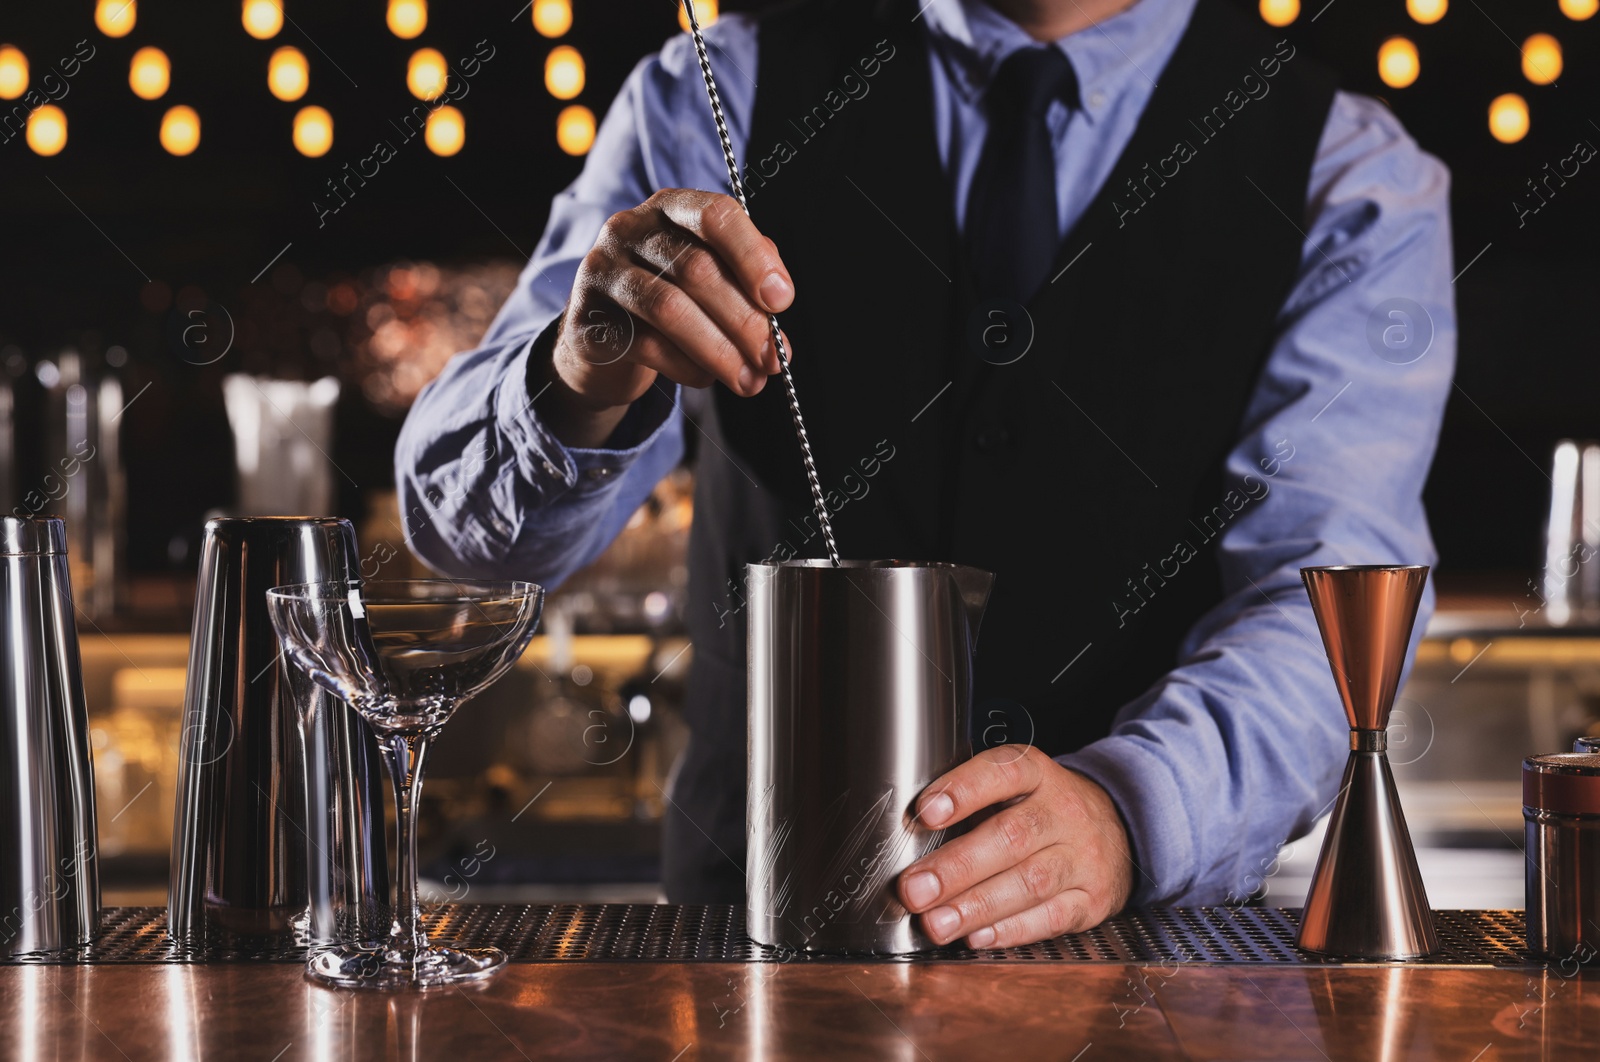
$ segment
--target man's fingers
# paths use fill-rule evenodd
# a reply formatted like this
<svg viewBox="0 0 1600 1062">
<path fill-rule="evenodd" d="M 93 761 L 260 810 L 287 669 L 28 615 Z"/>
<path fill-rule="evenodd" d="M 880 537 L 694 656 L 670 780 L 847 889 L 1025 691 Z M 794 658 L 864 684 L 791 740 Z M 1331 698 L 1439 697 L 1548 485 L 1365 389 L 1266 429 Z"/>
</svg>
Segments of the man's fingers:
<svg viewBox="0 0 1600 1062">
<path fill-rule="evenodd" d="M 645 268 L 630 266 L 606 274 L 604 294 L 633 316 L 637 323 L 650 325 L 680 352 L 693 352 L 692 360 L 738 394 L 748 396 L 757 393 L 765 383 L 765 377 L 749 365 L 739 350 L 724 332 L 681 287 Z"/>
<path fill-rule="evenodd" d="M 794 296 L 793 282 L 773 243 L 760 232 L 734 199 L 725 195 L 682 189 L 669 189 L 655 193 L 645 205 L 659 210 L 670 220 L 708 244 L 728 266 L 747 295 L 764 311 L 776 313 L 788 308 Z"/>
<path fill-rule="evenodd" d="M 636 363 L 651 369 L 677 383 L 694 388 L 705 388 L 715 381 L 714 376 L 679 350 L 663 335 L 647 325 L 640 325 L 632 358 Z"/>
<path fill-rule="evenodd" d="M 682 288 L 707 314 L 733 343 L 751 367 L 769 373 L 774 354 L 766 312 L 748 297 L 728 266 L 708 245 L 675 226 L 664 226 L 647 235 L 634 250 L 634 257 L 643 266 Z"/>
<path fill-rule="evenodd" d="M 937 829 L 965 819 L 974 813 L 1001 802 L 1032 792 L 1043 776 L 1039 759 L 1043 754 L 1029 746 L 1019 753 L 1016 747 L 1010 745 L 984 751 L 932 782 L 918 799 L 917 820 L 928 828 Z"/>
<path fill-rule="evenodd" d="M 734 200 L 714 193 L 671 188 L 654 194 L 644 205 L 608 217 L 579 270 L 561 339 L 563 376 L 574 393 L 607 408 L 634 400 L 650 382 L 649 369 L 689 386 L 703 386 L 715 379 L 742 397 L 758 394 L 781 367 L 768 316 L 790 304 L 793 285 L 772 241 L 759 233 Z"/>
<path fill-rule="evenodd" d="M 1015 947 L 1066 934 L 1081 932 L 1093 927 L 1100 920 L 1091 910 L 1088 894 L 1081 890 L 1073 889 L 1058 894 L 1035 906 L 999 921 L 992 926 L 981 926 L 967 931 L 967 945 L 974 949 L 1002 948 Z"/>
<path fill-rule="evenodd" d="M 1022 752 L 1008 747 L 984 753 L 932 784 L 919 804 L 934 827 L 961 820 L 973 811 L 999 806 L 988 818 L 902 871 L 897 882 L 899 897 L 933 939 L 941 944 L 965 935 L 972 947 L 1009 946 L 1091 926 L 1123 907 L 1131 889 L 1132 867 L 1127 839 L 1111 796 L 1094 782 L 1063 767 L 1031 747 Z"/>
<path fill-rule="evenodd" d="M 945 903 L 992 877 L 1024 863 L 1035 854 L 1054 845 L 1059 833 L 1051 811 L 1042 800 L 1024 800 L 984 821 L 970 832 L 949 842 L 901 873 L 900 882 L 901 899 L 909 909 L 917 913 Z"/>
<path fill-rule="evenodd" d="M 1073 886 L 1074 860 L 1066 845 L 1054 844 L 1042 849 L 958 894 L 953 895 L 922 915 L 924 929 L 936 943 L 942 944 L 985 927 L 991 926 L 1044 903 L 1057 894 Z"/>
</svg>

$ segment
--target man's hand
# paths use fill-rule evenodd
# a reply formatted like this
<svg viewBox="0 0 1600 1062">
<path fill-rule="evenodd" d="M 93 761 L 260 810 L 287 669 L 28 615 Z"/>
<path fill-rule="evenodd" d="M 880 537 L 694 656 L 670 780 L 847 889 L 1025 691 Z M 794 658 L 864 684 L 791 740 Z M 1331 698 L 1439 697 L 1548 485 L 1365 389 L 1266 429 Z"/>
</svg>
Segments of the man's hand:
<svg viewBox="0 0 1600 1062">
<path fill-rule="evenodd" d="M 1113 801 L 1099 785 L 1063 767 L 1032 746 L 1007 746 L 987 750 L 933 782 L 917 801 L 917 816 L 929 828 L 948 827 L 996 804 L 1003 807 L 965 835 L 955 838 L 902 873 L 897 884 L 903 904 L 920 916 L 925 933 L 940 945 L 964 936 L 972 949 L 1025 945 L 1052 936 L 1089 929 L 1120 911 L 1131 893 L 1133 869 L 1128 838 Z"/>
<path fill-rule="evenodd" d="M 659 374 L 681 384 L 702 388 L 717 380 L 740 396 L 754 396 L 780 367 L 766 315 L 787 309 L 793 299 L 793 282 L 775 248 L 729 196 L 696 190 L 668 189 L 656 193 L 640 206 L 611 216 L 579 267 L 553 351 L 548 380 L 552 394 L 539 406 L 558 436 L 571 445 L 598 445 Z"/>
</svg>

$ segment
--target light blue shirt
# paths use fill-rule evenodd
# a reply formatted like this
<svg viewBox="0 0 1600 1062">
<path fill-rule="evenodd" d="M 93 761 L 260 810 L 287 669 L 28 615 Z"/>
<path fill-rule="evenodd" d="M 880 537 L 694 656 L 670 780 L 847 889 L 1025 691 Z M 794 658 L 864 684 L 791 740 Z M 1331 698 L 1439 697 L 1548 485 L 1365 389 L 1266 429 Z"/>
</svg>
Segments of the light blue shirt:
<svg viewBox="0 0 1600 1062">
<path fill-rule="evenodd" d="M 1382 103 L 1340 92 L 1327 118 L 1303 203 L 1269 202 L 1239 224 L 1293 226 L 1304 235 L 1300 274 L 1281 313 L 1279 332 L 1226 465 L 1234 481 L 1253 475 L 1268 492 L 1240 512 L 1218 544 L 1225 599 L 1188 633 L 1176 669 L 1118 714 L 1111 735 L 1059 760 L 1104 785 L 1125 817 L 1139 867 L 1134 903 L 1216 903 L 1258 890 L 1281 844 L 1303 833 L 1331 805 L 1346 754 L 1346 725 L 1298 570 L 1301 565 L 1435 561 L 1421 498 L 1453 372 L 1456 345 L 1446 168 L 1420 150 Z M 577 268 L 607 217 L 668 186 L 726 191 L 726 174 L 689 37 L 681 34 L 634 69 L 606 116 L 582 174 L 554 201 L 546 231 L 518 286 L 478 349 L 458 355 L 416 401 L 396 449 L 396 471 L 412 549 L 449 574 L 523 576 L 552 586 L 599 554 L 683 451 L 684 415 L 658 388 L 639 399 L 605 449 L 564 448 L 538 421 L 524 383 L 530 345 L 561 313 Z M 1195 0 L 1140 0 L 1125 11 L 1057 42 L 1078 75 L 1081 110 L 1057 104 L 1049 117 L 1057 156 L 1059 216 L 1065 233 L 1095 196 L 1129 139 L 1192 13 Z M 1000 61 L 1031 38 L 980 0 L 932 0 L 925 10 L 938 144 L 961 217 L 985 133 L 981 94 Z M 755 23 L 730 14 L 707 32 L 735 150 L 743 162 L 759 75 Z M 1433 608 L 1431 588 L 1418 619 L 1417 637 Z"/>
</svg>

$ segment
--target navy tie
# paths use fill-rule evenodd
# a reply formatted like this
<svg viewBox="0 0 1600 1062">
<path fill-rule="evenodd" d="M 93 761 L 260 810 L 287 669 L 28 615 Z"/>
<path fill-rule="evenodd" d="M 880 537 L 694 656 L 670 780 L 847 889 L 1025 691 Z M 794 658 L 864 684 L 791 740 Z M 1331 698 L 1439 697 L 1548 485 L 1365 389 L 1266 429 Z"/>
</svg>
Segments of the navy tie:
<svg viewBox="0 0 1600 1062">
<path fill-rule="evenodd" d="M 986 95 L 989 129 L 968 199 L 965 220 L 966 243 L 980 296 L 1026 303 L 1044 283 L 1059 248 L 1055 161 L 1046 117 L 1052 100 L 1076 106 L 1078 90 L 1072 66 L 1058 47 L 1052 46 L 1022 48 L 1003 61 Z"/>
</svg>

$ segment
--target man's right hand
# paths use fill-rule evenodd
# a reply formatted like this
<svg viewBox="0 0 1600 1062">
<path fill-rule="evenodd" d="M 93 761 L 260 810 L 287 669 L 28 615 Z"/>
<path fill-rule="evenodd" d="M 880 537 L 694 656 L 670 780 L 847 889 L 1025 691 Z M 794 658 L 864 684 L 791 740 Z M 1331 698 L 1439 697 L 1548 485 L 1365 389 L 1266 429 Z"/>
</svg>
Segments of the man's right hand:
<svg viewBox="0 0 1600 1062">
<path fill-rule="evenodd" d="M 767 317 L 790 306 L 794 285 L 774 246 L 728 195 L 685 189 L 659 190 L 639 207 L 613 215 L 582 262 L 557 335 L 548 372 L 549 393 L 539 400 L 540 411 L 556 435 L 571 446 L 599 446 L 627 410 L 661 375 L 686 386 L 705 387 L 717 380 L 742 397 L 757 394 L 780 366 Z"/>
</svg>

